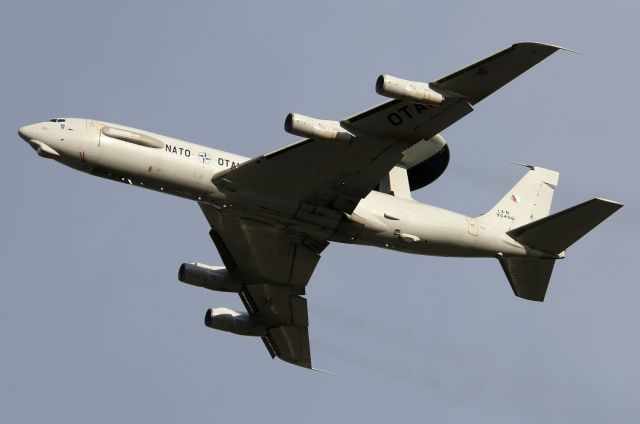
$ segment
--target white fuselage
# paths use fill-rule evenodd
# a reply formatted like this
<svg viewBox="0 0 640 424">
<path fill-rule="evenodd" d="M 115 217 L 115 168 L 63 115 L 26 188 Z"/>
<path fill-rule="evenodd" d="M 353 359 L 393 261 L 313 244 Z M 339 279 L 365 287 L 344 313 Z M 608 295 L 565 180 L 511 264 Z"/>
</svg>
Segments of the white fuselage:
<svg viewBox="0 0 640 424">
<path fill-rule="evenodd" d="M 220 192 L 211 180 L 215 175 L 239 165 L 249 158 L 141 130 L 89 119 L 66 118 L 55 122 L 45 122 L 29 125 L 20 129 L 20 135 L 42 156 L 54 159 L 66 165 L 90 174 L 215 205 L 222 208 L 232 205 L 235 210 L 229 212 L 250 217 L 252 208 L 245 200 L 237 201 Z M 342 242 L 368 245 L 426 255 L 477 257 L 494 257 L 499 254 L 507 256 L 535 256 L 536 252 L 526 249 L 501 231 L 473 218 L 425 204 L 376 191 L 372 191 L 336 231 L 330 240 Z"/>
</svg>

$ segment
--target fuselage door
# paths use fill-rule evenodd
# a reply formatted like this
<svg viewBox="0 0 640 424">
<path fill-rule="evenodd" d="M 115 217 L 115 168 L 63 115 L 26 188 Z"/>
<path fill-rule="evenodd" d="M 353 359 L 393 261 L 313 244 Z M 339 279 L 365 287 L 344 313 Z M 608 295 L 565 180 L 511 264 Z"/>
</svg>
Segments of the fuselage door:
<svg viewBox="0 0 640 424">
<path fill-rule="evenodd" d="M 99 162 L 101 150 L 101 139 L 103 136 L 101 130 L 103 125 L 101 122 L 93 120 L 85 120 L 85 127 L 84 129 L 85 135 L 82 139 L 80 157 L 85 165 L 90 168 L 95 167 Z"/>
</svg>

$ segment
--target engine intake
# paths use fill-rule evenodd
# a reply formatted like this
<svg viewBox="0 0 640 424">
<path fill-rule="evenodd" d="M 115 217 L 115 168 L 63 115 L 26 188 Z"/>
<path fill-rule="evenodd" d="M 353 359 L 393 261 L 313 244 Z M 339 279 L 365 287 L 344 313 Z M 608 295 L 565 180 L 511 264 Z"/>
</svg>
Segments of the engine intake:
<svg viewBox="0 0 640 424">
<path fill-rule="evenodd" d="M 216 291 L 229 292 L 238 292 L 242 290 L 243 284 L 224 267 L 218 267 L 197 263 L 183 263 L 179 269 L 178 277 L 179 281 L 196 286 L 205 288 Z"/>
<path fill-rule="evenodd" d="M 440 105 L 444 100 L 444 96 L 430 88 L 428 83 L 415 82 L 402 79 L 388 75 L 380 75 L 376 82 L 376 92 L 380 95 L 397 99 L 404 100 L 415 103 L 430 105 Z"/>
<path fill-rule="evenodd" d="M 313 139 L 331 141 L 348 142 L 352 140 L 354 136 L 343 128 L 338 121 L 320 120 L 294 113 L 290 113 L 286 116 L 284 127 L 287 132 L 291 134 Z"/>
<path fill-rule="evenodd" d="M 204 322 L 207 327 L 240 335 L 253 336 L 258 336 L 262 337 L 267 335 L 267 327 L 263 324 L 245 313 L 240 313 L 231 309 L 222 307 L 218 308 L 208 309 L 204 318 Z"/>
</svg>

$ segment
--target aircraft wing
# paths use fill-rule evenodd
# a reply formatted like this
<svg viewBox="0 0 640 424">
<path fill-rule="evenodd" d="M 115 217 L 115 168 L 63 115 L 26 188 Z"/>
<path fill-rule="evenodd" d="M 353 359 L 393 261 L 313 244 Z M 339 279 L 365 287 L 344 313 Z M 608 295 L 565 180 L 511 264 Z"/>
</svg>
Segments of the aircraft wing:
<svg viewBox="0 0 640 424">
<path fill-rule="evenodd" d="M 308 331 L 308 320 L 306 299 L 302 295 L 320 257 L 319 253 L 329 244 L 325 241 L 319 242 L 289 234 L 273 226 L 266 226 L 252 220 L 223 214 L 210 205 L 199 203 L 211 227 L 210 234 L 227 269 L 242 275 L 244 280 L 249 281 L 239 294 L 244 305 L 250 315 L 258 318 L 269 327 L 268 334 L 262 338 L 270 354 L 293 364 L 311 369 L 311 362 Z"/>
<path fill-rule="evenodd" d="M 359 201 L 368 194 L 403 157 L 403 152 L 420 141 L 428 140 L 473 110 L 472 105 L 478 102 L 550 55 L 561 47 L 537 43 L 519 43 L 429 84 L 444 95 L 444 102 L 439 105 L 423 105 L 401 100 L 393 100 L 341 121 L 339 125 L 356 135 L 352 141 L 346 142 L 305 139 L 248 161 L 235 168 L 215 175 L 213 181 L 218 188 L 281 199 L 325 207 L 342 212 L 351 213 Z"/>
<path fill-rule="evenodd" d="M 308 325 L 308 318 L 307 303 L 304 297 L 293 294 L 290 288 L 284 286 L 269 284 L 253 284 L 248 286 L 239 294 L 249 314 L 259 316 L 263 319 L 270 319 L 275 323 L 269 328 L 267 336 L 262 337 L 263 342 L 272 358 L 277 357 L 292 364 L 312 369 Z"/>
<path fill-rule="evenodd" d="M 446 99 L 439 105 L 422 105 L 399 100 L 393 100 L 340 122 L 340 126 L 355 136 L 348 141 L 329 141 L 310 138 L 292 144 L 215 175 L 211 180 L 227 199 L 225 205 L 200 204 L 212 228 L 210 234 L 228 270 L 247 276 L 253 283 L 245 285 L 240 295 L 248 312 L 269 323 L 268 335 L 262 339 L 271 355 L 304 367 L 311 368 L 306 300 L 301 297 L 323 250 L 345 216 L 351 214 L 359 202 L 403 159 L 403 151 L 420 141 L 429 139 L 470 112 L 472 105 L 554 52 L 557 47 L 533 43 L 515 45 L 486 59 L 433 83 L 433 87 L 440 90 Z"/>
<path fill-rule="evenodd" d="M 449 75 L 441 78 L 431 84 L 431 86 L 438 87 L 458 94 L 464 97 L 472 104 L 476 104 L 529 69 L 559 50 L 572 51 L 559 46 L 532 42 L 516 43 L 508 48 Z"/>
</svg>

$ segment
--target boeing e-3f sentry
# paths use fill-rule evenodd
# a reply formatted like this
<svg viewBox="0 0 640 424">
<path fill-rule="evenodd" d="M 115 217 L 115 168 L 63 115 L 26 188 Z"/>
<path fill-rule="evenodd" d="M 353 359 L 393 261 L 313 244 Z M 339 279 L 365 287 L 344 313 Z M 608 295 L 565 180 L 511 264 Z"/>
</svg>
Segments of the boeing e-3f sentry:
<svg viewBox="0 0 640 424">
<path fill-rule="evenodd" d="M 206 326 L 237 334 L 261 337 L 270 355 L 306 368 L 312 368 L 308 330 L 308 319 L 305 289 L 324 249 L 332 242 L 360 244 L 424 255 L 498 258 L 516 297 L 543 302 L 555 260 L 564 258 L 566 249 L 622 206 L 617 202 L 596 198 L 549 216 L 553 194 L 558 181 L 558 172 L 527 164 L 528 171 L 487 213 L 474 218 L 412 200 L 411 192 L 432 183 L 446 170 L 450 151 L 440 132 L 472 111 L 472 106 L 561 48 L 539 43 L 519 43 L 432 83 L 413 82 L 382 74 L 376 82 L 376 92 L 393 100 L 341 121 L 320 120 L 293 113 L 286 117 L 284 130 L 305 139 L 252 159 L 133 128 L 92 119 L 60 118 L 21 127 L 18 134 L 41 155 L 86 173 L 197 201 L 210 225 L 210 235 L 225 266 L 185 263 L 179 268 L 179 281 L 217 291 L 239 293 L 247 313 L 224 308 L 209 309 L 204 317 Z"/>
</svg>

